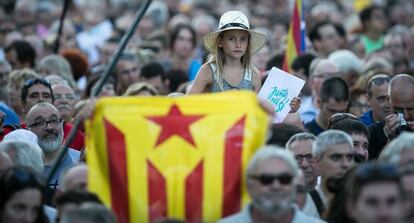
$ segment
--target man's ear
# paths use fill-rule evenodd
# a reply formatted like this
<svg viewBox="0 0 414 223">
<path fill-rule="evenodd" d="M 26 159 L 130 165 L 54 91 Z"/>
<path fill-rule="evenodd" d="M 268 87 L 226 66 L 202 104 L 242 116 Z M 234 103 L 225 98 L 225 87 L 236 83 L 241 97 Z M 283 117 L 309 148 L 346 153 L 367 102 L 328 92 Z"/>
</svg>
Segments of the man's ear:
<svg viewBox="0 0 414 223">
<path fill-rule="evenodd" d="M 320 109 L 321 109 L 321 103 L 322 105 L 321 98 L 320 97 L 316 97 L 315 101 L 316 105 L 317 108 Z"/>
</svg>

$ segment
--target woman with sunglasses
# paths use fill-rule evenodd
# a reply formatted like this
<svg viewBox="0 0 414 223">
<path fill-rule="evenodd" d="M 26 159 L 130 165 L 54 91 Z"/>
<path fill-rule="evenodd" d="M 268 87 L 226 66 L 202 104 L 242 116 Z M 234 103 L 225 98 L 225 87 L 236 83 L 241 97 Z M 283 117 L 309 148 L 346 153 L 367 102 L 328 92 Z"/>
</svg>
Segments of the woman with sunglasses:
<svg viewBox="0 0 414 223">
<path fill-rule="evenodd" d="M 21 166 L 15 166 L 8 169 L 0 174 L 0 223 L 47 223 L 48 221 L 43 210 L 43 197 L 42 193 L 44 188 L 44 185 L 40 178 L 30 168 Z"/>
</svg>

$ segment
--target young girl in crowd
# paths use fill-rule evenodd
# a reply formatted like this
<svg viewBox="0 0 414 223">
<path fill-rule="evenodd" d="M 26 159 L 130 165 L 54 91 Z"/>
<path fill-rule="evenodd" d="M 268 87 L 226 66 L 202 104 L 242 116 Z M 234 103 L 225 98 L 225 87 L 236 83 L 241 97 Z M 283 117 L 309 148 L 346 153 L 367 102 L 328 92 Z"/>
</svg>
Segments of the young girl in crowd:
<svg viewBox="0 0 414 223">
<path fill-rule="evenodd" d="M 251 56 L 262 48 L 266 43 L 266 36 L 250 29 L 248 18 L 241 11 L 228 11 L 221 16 L 218 30 L 214 32 L 210 33 L 203 37 L 202 41 L 204 46 L 211 54 L 209 60 L 200 69 L 188 94 L 194 94 L 206 92 L 218 92 L 232 90 L 252 90 L 258 93 L 261 87 L 261 80 L 258 69 L 251 64 Z M 291 112 L 295 112 L 300 106 L 300 102 L 298 98 L 294 98 L 290 104 L 292 109 Z"/>
</svg>

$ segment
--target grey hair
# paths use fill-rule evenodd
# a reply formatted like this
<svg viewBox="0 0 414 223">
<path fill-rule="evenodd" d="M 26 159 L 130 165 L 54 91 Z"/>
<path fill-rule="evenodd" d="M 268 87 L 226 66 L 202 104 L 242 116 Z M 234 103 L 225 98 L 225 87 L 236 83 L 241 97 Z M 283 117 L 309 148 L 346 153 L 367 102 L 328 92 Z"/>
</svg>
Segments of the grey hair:
<svg viewBox="0 0 414 223">
<path fill-rule="evenodd" d="M 341 144 L 345 144 L 349 145 L 350 148 L 353 148 L 353 141 L 350 135 L 340 130 L 329 130 L 322 132 L 316 139 L 313 144 L 312 149 L 313 154 L 317 157 L 321 157 L 328 148 L 330 145 Z"/>
<path fill-rule="evenodd" d="M 98 204 L 84 204 L 80 207 L 73 210 L 69 211 L 62 216 L 61 223 L 83 222 L 98 223 L 113 223 L 117 222 L 115 216 L 111 210 L 102 205 Z"/>
<path fill-rule="evenodd" d="M 292 148 L 290 148 L 293 143 L 297 141 L 311 140 L 314 141 L 316 140 L 316 136 L 314 134 L 306 132 L 301 132 L 303 133 L 297 133 L 292 136 L 291 137 L 288 141 L 285 146 L 286 149 L 290 150 Z"/>
<path fill-rule="evenodd" d="M 413 144 L 414 146 L 414 133 L 403 132 L 403 133 L 393 140 L 384 148 L 383 152 L 379 155 L 379 160 L 382 161 L 389 163 L 398 164 L 400 161 L 401 157 L 401 153 L 404 151 L 414 149 Z"/>
<path fill-rule="evenodd" d="M 267 145 L 256 151 L 256 152 L 251 159 L 247 167 L 247 174 L 251 174 L 259 162 L 265 160 L 273 158 L 275 158 L 283 161 L 288 165 L 292 172 L 295 177 L 299 175 L 300 170 L 295 159 L 293 155 L 290 151 L 288 151 L 281 147 L 272 145 Z"/>
<path fill-rule="evenodd" d="M 10 141 L 8 142 L 4 142 L 0 143 L 0 151 L 3 151 L 7 153 L 11 152 L 16 155 L 10 157 L 15 165 L 21 165 L 26 166 L 31 168 L 39 174 L 42 174 L 44 169 L 44 165 L 42 157 L 41 151 L 40 151 L 31 145 L 25 142 L 21 141 Z"/>
<path fill-rule="evenodd" d="M 350 72 L 356 72 L 360 75 L 362 73 L 363 69 L 363 61 L 356 56 L 352 51 L 348 50 L 339 50 L 334 52 L 333 52 L 329 55 L 328 59 L 338 67 L 341 73 Z"/>
</svg>

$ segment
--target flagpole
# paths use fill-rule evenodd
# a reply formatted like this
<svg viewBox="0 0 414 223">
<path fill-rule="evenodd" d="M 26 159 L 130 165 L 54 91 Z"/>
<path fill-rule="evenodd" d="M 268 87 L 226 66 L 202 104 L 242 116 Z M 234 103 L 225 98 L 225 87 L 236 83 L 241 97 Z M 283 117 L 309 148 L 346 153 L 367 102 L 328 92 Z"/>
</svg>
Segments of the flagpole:
<svg viewBox="0 0 414 223">
<path fill-rule="evenodd" d="M 145 0 L 140 6 L 136 13 L 134 20 L 132 24 L 126 32 L 122 38 L 116 50 L 109 60 L 109 64 L 105 68 L 104 72 L 100 77 L 96 88 L 92 90 L 91 96 L 94 97 L 98 95 L 109 76 L 112 70 L 115 66 L 122 53 L 126 46 L 129 40 L 135 32 L 137 26 L 141 20 L 148 8 L 152 1 L 153 0 Z M 76 119 L 73 124 L 72 128 L 67 137 L 62 147 L 63 147 L 57 159 L 54 163 L 52 167 L 51 171 L 47 177 L 47 184 L 51 180 L 54 174 L 57 170 L 59 163 L 61 162 L 68 150 L 69 146 L 73 140 L 80 125 L 82 121 L 81 119 Z"/>
<path fill-rule="evenodd" d="M 67 13 L 67 11 L 69 8 L 71 0 L 64 0 L 64 3 L 61 16 L 59 21 L 59 25 L 57 34 L 55 42 L 54 53 L 57 54 L 58 54 L 60 46 L 60 39 L 62 35 L 64 25 L 64 21 Z"/>
</svg>

